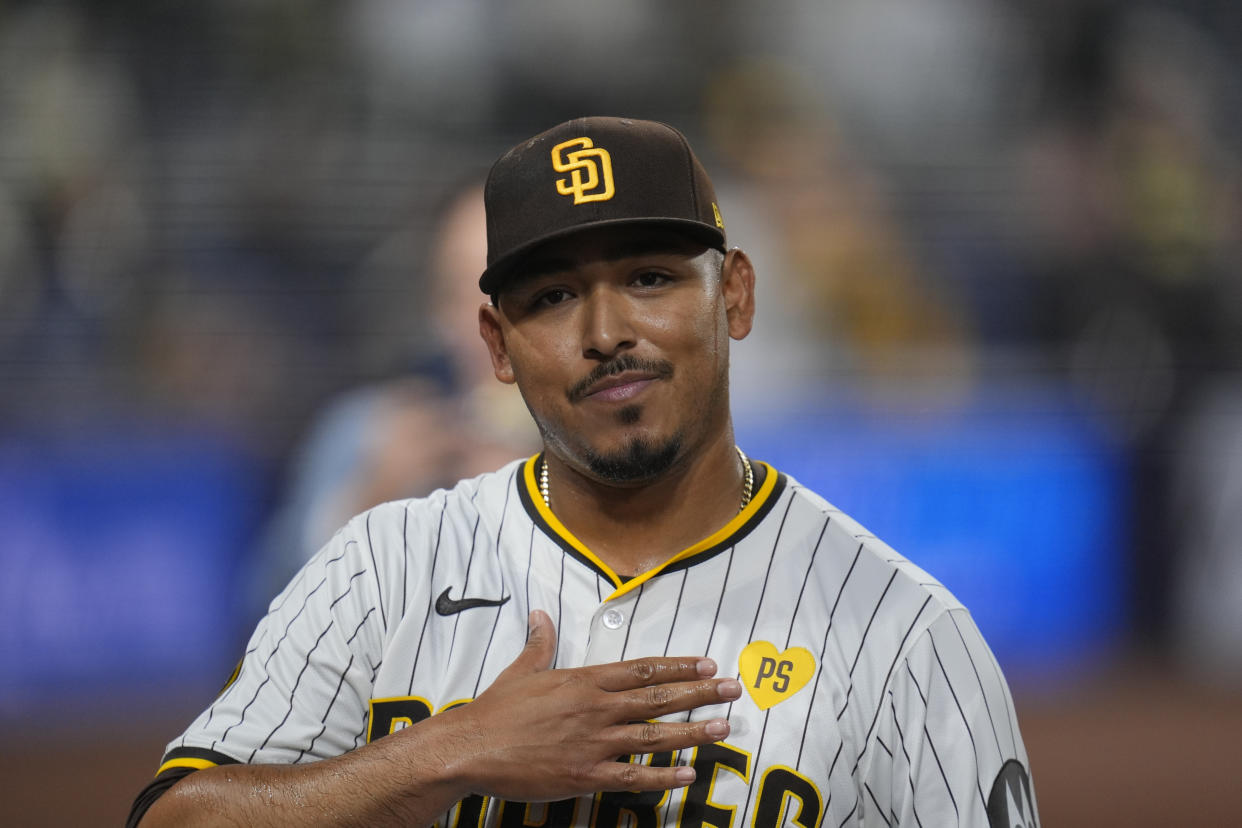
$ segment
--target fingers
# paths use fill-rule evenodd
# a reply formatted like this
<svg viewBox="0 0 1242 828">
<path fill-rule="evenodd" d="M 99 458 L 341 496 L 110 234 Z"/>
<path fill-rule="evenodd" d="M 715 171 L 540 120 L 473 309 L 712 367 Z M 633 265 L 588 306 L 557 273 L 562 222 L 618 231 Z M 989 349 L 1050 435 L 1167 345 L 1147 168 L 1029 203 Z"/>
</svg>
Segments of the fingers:
<svg viewBox="0 0 1242 828">
<path fill-rule="evenodd" d="M 591 667 L 598 688 L 610 693 L 610 707 L 621 721 L 639 721 L 735 700 L 742 695 L 742 686 L 733 678 L 715 679 L 717 665 L 712 659 L 690 657 L 686 658 L 646 658 Z"/>
<path fill-rule="evenodd" d="M 614 663 L 591 668 L 596 675 L 596 683 L 599 688 L 608 691 L 621 691 L 674 682 L 692 681 L 713 677 L 718 669 L 714 659 L 698 657 L 653 657 Z M 550 617 L 542 610 L 534 610 L 529 614 L 527 643 L 510 667 L 527 672 L 549 669 L 555 656 L 556 632 Z"/>
<path fill-rule="evenodd" d="M 734 679 L 713 679 L 718 667 L 711 658 L 644 658 L 595 667 L 597 684 L 602 689 L 616 693 L 616 700 L 624 717 L 630 721 L 648 719 L 709 705 L 732 701 L 740 697 L 742 690 L 740 683 Z"/>
<path fill-rule="evenodd" d="M 643 720 L 691 710 L 696 708 L 734 701 L 741 696 L 742 686 L 736 679 L 728 678 L 654 685 L 616 694 L 616 700 L 620 713 L 629 721 Z"/>
<path fill-rule="evenodd" d="M 524 647 L 505 672 L 515 671 L 524 673 L 537 672 L 549 668 L 555 656 L 556 642 L 556 633 L 554 625 L 547 613 L 541 610 L 535 610 L 530 613 L 528 620 L 528 638 Z"/>
<path fill-rule="evenodd" d="M 527 643 L 528 647 L 533 644 L 538 648 L 547 649 L 555 647 L 555 628 L 548 614 L 544 610 L 536 609 L 529 614 L 528 621 L 528 638 Z M 551 660 L 551 654 L 549 654 L 549 665 Z"/>
<path fill-rule="evenodd" d="M 730 731 L 729 723 L 721 717 L 701 722 L 639 722 L 618 727 L 608 734 L 616 754 L 632 756 L 672 751 L 717 741 L 726 737 Z M 696 774 L 693 768 L 685 766 L 662 767 L 633 762 L 620 762 L 615 760 L 604 760 L 595 766 L 591 774 L 593 789 L 601 791 L 655 791 L 683 787 L 695 782 Z"/>
<path fill-rule="evenodd" d="M 647 754 L 678 750 L 718 741 L 728 736 L 731 727 L 725 718 L 714 718 L 709 720 L 696 722 L 661 722 L 657 721 L 637 722 L 619 727 L 612 733 L 617 749 L 626 755 Z"/>
<path fill-rule="evenodd" d="M 652 721 L 675 714 L 730 702 L 743 695 L 741 683 L 733 678 L 716 678 L 717 664 L 711 659 L 697 657 L 636 659 L 626 662 L 549 670 L 556 651 L 555 629 L 546 612 L 531 612 L 527 645 L 491 687 L 472 703 L 443 714 L 469 716 L 481 746 L 470 766 L 470 789 L 511 799 L 513 790 L 550 800 L 589 791 L 665 790 L 690 784 L 696 778 L 692 767 L 654 767 L 640 763 L 615 761 L 619 756 L 664 753 L 719 741 L 730 733 L 726 719 L 714 718 L 703 721 Z"/>
<path fill-rule="evenodd" d="M 530 613 L 528 624 L 529 631 L 527 643 L 519 659 L 529 658 L 532 662 L 528 665 L 535 670 L 544 670 L 550 667 L 555 656 L 556 642 L 556 631 L 549 615 L 542 610 L 535 610 Z"/>
<path fill-rule="evenodd" d="M 596 791 L 653 791 L 666 790 L 688 786 L 696 780 L 696 774 L 694 768 L 686 766 L 663 768 L 623 762 L 609 762 L 603 764 L 599 770 L 596 783 Z"/>
<path fill-rule="evenodd" d="M 652 657 L 604 665 L 595 668 L 598 687 L 610 691 L 630 690 L 651 685 L 710 678 L 716 674 L 717 666 L 713 659 L 692 657 L 682 658 L 658 658 Z"/>
</svg>

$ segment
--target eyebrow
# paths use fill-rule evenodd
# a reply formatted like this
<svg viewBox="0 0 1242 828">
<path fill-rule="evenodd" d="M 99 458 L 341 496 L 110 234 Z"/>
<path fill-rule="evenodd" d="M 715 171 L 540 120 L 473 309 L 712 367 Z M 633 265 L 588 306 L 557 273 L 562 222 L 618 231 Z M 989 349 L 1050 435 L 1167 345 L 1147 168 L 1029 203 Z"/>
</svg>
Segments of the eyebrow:
<svg viewBox="0 0 1242 828">
<path fill-rule="evenodd" d="M 676 237 L 653 236 L 622 240 L 605 248 L 602 252 L 601 258 L 605 261 L 612 262 L 648 255 L 689 255 L 692 249 L 697 249 L 693 243 Z M 569 257 L 541 257 L 537 256 L 521 264 L 514 275 L 514 286 L 519 285 L 524 281 L 555 273 L 573 269 L 580 262 Z"/>
</svg>

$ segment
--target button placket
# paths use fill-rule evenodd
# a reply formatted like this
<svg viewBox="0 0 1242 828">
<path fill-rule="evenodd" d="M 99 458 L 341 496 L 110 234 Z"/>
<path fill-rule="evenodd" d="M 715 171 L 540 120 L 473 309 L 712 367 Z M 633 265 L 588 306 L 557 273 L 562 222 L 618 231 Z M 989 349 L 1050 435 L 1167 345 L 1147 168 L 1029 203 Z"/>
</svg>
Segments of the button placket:
<svg viewBox="0 0 1242 828">
<path fill-rule="evenodd" d="M 591 631 L 587 655 L 587 663 L 596 664 L 622 660 L 630 625 L 634 621 L 631 611 L 635 596 L 627 595 L 603 603 L 598 606 L 591 619 Z"/>
</svg>

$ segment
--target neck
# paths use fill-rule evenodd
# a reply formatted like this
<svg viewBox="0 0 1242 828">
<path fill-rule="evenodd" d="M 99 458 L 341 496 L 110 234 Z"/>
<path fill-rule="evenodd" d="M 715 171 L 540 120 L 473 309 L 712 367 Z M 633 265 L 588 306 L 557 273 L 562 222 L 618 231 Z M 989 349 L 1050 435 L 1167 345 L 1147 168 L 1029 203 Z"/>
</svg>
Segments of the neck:
<svg viewBox="0 0 1242 828">
<path fill-rule="evenodd" d="M 550 451 L 545 450 L 550 507 L 564 526 L 616 572 L 632 575 L 655 568 L 674 555 L 724 526 L 738 514 L 744 487 L 744 469 L 729 431 L 677 464 L 657 480 L 634 486 L 617 486 L 589 476 Z"/>
</svg>

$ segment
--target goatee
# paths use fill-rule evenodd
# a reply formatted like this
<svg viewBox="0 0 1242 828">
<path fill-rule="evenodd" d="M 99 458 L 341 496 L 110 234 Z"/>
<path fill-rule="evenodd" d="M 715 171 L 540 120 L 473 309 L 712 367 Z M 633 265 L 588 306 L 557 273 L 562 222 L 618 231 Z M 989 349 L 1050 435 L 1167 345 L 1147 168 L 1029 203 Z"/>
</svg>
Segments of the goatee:
<svg viewBox="0 0 1242 828">
<path fill-rule="evenodd" d="M 635 484 L 655 479 L 671 468 L 679 455 L 682 447 L 682 435 L 675 435 L 661 445 L 642 438 L 635 438 L 624 448 L 612 454 L 600 454 L 589 450 L 586 457 L 588 466 L 595 475 L 608 482 L 619 484 Z"/>
</svg>

